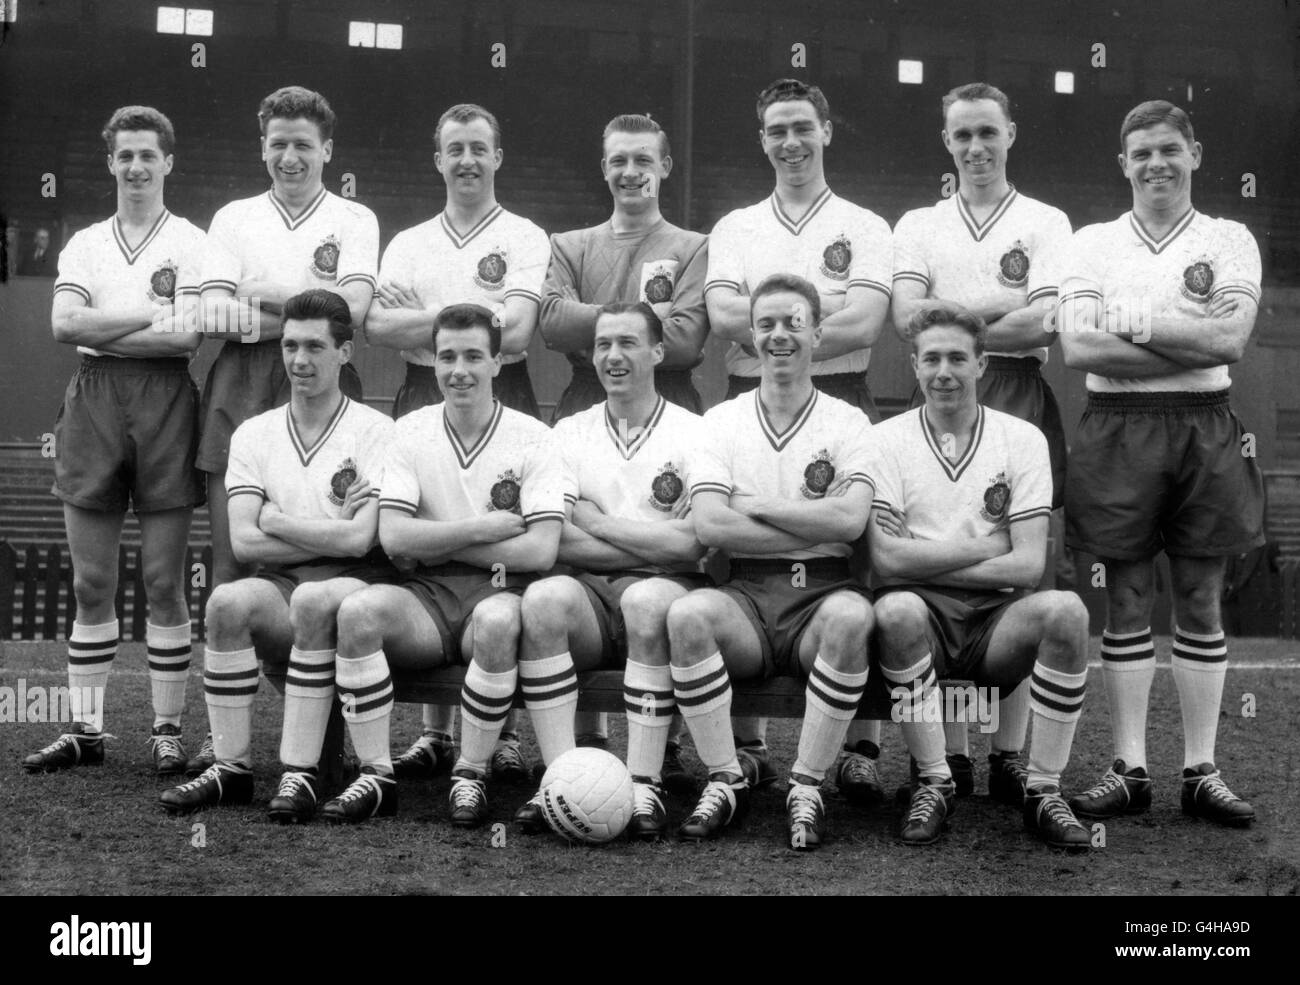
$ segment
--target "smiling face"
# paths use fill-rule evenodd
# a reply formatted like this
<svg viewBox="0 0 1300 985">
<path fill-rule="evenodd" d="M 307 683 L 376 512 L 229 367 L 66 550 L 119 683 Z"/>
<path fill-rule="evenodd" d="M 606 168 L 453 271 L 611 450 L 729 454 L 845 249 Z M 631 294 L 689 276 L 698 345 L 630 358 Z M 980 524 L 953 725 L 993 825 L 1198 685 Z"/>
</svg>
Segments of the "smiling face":
<svg viewBox="0 0 1300 985">
<path fill-rule="evenodd" d="M 262 154 L 277 194 L 283 199 L 310 198 L 320 191 L 324 166 L 332 157 L 332 139 L 322 140 L 320 130 L 316 123 L 305 118 L 273 118 L 267 121 L 266 134 L 262 139 Z"/>
<path fill-rule="evenodd" d="M 1007 119 L 998 103 L 992 99 L 956 100 L 948 109 L 942 134 L 944 145 L 952 156 L 963 186 L 988 186 L 1005 182 L 1007 154 L 1015 139 L 1016 126 Z"/>
<path fill-rule="evenodd" d="M 936 324 L 925 329 L 915 337 L 911 359 L 920 389 L 928 407 L 937 412 L 951 414 L 967 406 L 974 407 L 977 401 L 976 384 L 983 374 L 988 359 L 985 355 L 976 356 L 975 340 L 969 332 L 955 325 Z"/>
<path fill-rule="evenodd" d="M 503 158 L 501 150 L 496 146 L 492 129 L 487 120 L 481 117 L 475 117 L 463 123 L 449 120 L 444 123 L 440 136 L 440 148 L 434 155 L 435 165 L 446 182 L 448 193 L 463 201 L 483 201 L 493 194 L 495 173 L 500 168 Z"/>
<path fill-rule="evenodd" d="M 794 291 L 777 291 L 759 297 L 754 303 L 752 318 L 753 344 L 759 359 L 763 376 L 778 381 L 789 381 L 810 375 L 813 351 L 820 342 L 821 330 L 813 321 L 806 298 Z"/>
<path fill-rule="evenodd" d="M 349 360 L 353 350 L 352 342 L 346 341 L 336 346 L 330 331 L 330 321 L 325 318 L 285 320 L 281 341 L 282 359 L 295 397 L 308 399 L 337 392 L 339 375 L 342 367 Z"/>
<path fill-rule="evenodd" d="M 628 213 L 641 212 L 656 205 L 660 194 L 660 184 L 669 175 L 672 165 L 671 157 L 661 157 L 661 139 L 658 133 L 614 131 L 605 140 L 601 167 L 617 211 Z"/>
<path fill-rule="evenodd" d="M 157 132 L 151 130 L 135 131 L 120 130 L 114 136 L 114 153 L 107 158 L 109 170 L 115 177 L 120 195 L 129 201 L 138 202 L 162 196 L 166 177 L 172 171 L 174 157 L 163 153 L 159 144 Z"/>
<path fill-rule="evenodd" d="M 760 136 L 763 149 L 775 171 L 778 185 L 784 184 L 797 186 L 824 181 L 824 149 L 831 143 L 831 121 L 821 122 L 813 104 L 807 100 L 792 100 L 773 103 L 764 110 L 763 125 Z"/>
<path fill-rule="evenodd" d="M 435 373 L 439 387 L 448 404 L 462 410 L 489 406 L 493 400 L 492 381 L 500 371 L 500 357 L 491 355 L 488 329 L 475 326 L 468 328 L 443 327 L 435 335 L 436 356 Z"/>
<path fill-rule="evenodd" d="M 1148 128 L 1131 131 L 1124 139 L 1125 152 L 1119 156 L 1119 163 L 1133 190 L 1134 207 L 1150 211 L 1171 211 L 1180 214 L 1191 206 L 1192 173 L 1199 168 L 1201 161 L 1201 146 L 1199 142 L 1189 142 L 1177 128 L 1166 122 Z"/>
<path fill-rule="evenodd" d="M 596 322 L 593 352 L 593 363 L 607 395 L 634 397 L 654 391 L 654 368 L 662 361 L 664 353 L 662 343 L 652 343 L 649 338 L 650 332 L 643 317 L 633 312 L 602 314 Z"/>
</svg>

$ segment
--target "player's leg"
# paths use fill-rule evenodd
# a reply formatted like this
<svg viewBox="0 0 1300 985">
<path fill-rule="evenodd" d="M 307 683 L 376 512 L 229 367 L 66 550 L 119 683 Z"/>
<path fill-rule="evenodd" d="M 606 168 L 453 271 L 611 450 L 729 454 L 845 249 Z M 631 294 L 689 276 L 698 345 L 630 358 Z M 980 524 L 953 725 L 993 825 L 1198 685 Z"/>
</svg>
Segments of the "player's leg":
<svg viewBox="0 0 1300 985">
<path fill-rule="evenodd" d="M 154 716 L 151 739 L 156 773 L 160 775 L 180 774 L 186 769 L 187 756 L 181 741 L 185 694 L 191 659 L 191 624 L 184 587 L 187 574 L 185 564 L 193 509 L 187 508 L 137 513 L 141 529 L 143 577 L 149 615 L 146 637 Z"/>
<path fill-rule="evenodd" d="M 732 697 L 730 678 L 749 679 L 763 676 L 763 644 L 757 624 L 734 597 L 714 588 L 691 592 L 671 604 L 667 618 L 674 696 L 710 778 L 692 815 L 679 827 L 679 836 L 688 841 L 715 837 L 727 823 L 742 816 L 747 806 L 749 787 L 737 757 L 730 719 Z"/>
<path fill-rule="evenodd" d="M 250 568 L 236 560 L 231 546 L 227 499 L 223 473 L 207 473 L 208 504 L 213 561 L 210 583 L 213 587 L 246 577 L 250 574 Z"/>
<path fill-rule="evenodd" d="M 1060 777 L 1067 763 L 1084 698 L 1087 674 L 1088 613 L 1078 596 L 1071 592 L 1043 591 L 1015 601 L 999 614 L 987 642 L 978 678 L 1000 688 L 1016 687 L 1029 680 L 1031 697 L 1032 735 L 1023 805 L 1025 827 L 1054 847 L 1085 850 L 1090 844 L 1089 831 L 1079 823 L 1060 794 Z"/>
<path fill-rule="evenodd" d="M 807 679 L 805 710 L 796 760 L 791 772 L 786 803 L 790 846 L 797 850 L 816 849 L 823 839 L 824 809 L 819 787 L 836 759 L 867 683 L 867 642 L 872 623 L 872 607 L 865 597 L 852 591 L 836 591 L 823 599 L 799 642 L 797 653 L 802 670 Z"/>
<path fill-rule="evenodd" d="M 1147 768 L 1145 736 L 1149 696 L 1155 670 L 1155 650 L 1149 625 L 1154 596 L 1154 569 L 1151 560 L 1125 561 L 1104 558 L 1100 560 L 1107 584 L 1107 621 L 1101 644 L 1101 660 L 1113 735 L 1115 762 L 1096 785 L 1070 799 L 1070 806 L 1081 817 L 1103 820 L 1121 814 L 1133 814 L 1145 812 L 1151 804 L 1151 782 Z"/>
<path fill-rule="evenodd" d="M 1222 597 L 1225 559 L 1170 555 L 1170 561 L 1176 626 L 1172 654 L 1172 670 L 1181 710 L 1185 748 L 1181 804 L 1183 812 L 1233 826 L 1248 826 L 1254 819 L 1254 807 L 1234 795 L 1221 778 L 1215 764 L 1215 745 L 1227 660 L 1226 639 L 1222 628 L 1220 601 Z"/>
<path fill-rule="evenodd" d="M 122 512 L 84 509 L 64 503 L 64 514 L 73 571 L 73 591 L 77 609 L 68 645 L 68 683 L 72 720 L 70 729 L 50 745 L 24 758 L 23 765 L 28 772 L 49 772 L 77 765 L 97 765 L 103 763 L 104 749 L 102 737 L 105 693 L 109 672 L 116 655 L 120 629 L 115 607 L 118 565 L 118 549 L 124 517 Z"/>
<path fill-rule="evenodd" d="M 918 782 L 912 792 L 899 837 L 905 844 L 924 845 L 936 841 L 954 807 L 955 787 L 945 755 L 942 710 L 936 684 L 934 641 L 927 602 L 913 592 L 899 591 L 880 594 L 873 605 L 877 649 L 882 673 L 889 683 L 894 700 L 893 716 L 899 721 L 907 749 L 918 765 Z"/>
</svg>

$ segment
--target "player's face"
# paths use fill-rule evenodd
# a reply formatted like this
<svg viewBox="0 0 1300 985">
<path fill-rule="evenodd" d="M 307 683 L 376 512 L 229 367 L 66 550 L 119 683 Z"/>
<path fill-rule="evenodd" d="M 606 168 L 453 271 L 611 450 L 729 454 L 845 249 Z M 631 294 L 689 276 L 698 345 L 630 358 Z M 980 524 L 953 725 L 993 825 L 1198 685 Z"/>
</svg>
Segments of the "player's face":
<svg viewBox="0 0 1300 985">
<path fill-rule="evenodd" d="M 615 131 L 605 141 L 601 168 L 617 210 L 629 212 L 640 211 L 652 206 L 660 193 L 660 183 L 667 178 L 672 166 L 671 158 L 660 156 L 660 135 L 653 133 L 632 133 Z"/>
<path fill-rule="evenodd" d="M 268 121 L 266 134 L 262 139 L 263 159 L 276 190 L 284 196 L 292 197 L 302 194 L 314 194 L 321 183 L 324 165 L 330 161 L 332 154 L 332 140 L 322 140 L 318 124 L 305 118 L 274 118 Z"/>
<path fill-rule="evenodd" d="M 441 149 L 435 153 L 435 165 L 445 180 L 449 193 L 468 199 L 482 198 L 493 193 L 494 177 L 502 162 L 502 151 L 496 147 L 491 125 L 484 119 L 477 116 L 464 124 L 449 120 L 443 127 L 440 137 Z"/>
<path fill-rule="evenodd" d="M 340 369 L 350 358 L 353 348 L 351 341 L 336 346 L 330 333 L 328 320 L 323 318 L 301 320 L 290 320 L 285 323 L 281 340 L 282 357 L 294 396 L 311 398 L 334 392 L 338 387 Z"/>
<path fill-rule="evenodd" d="M 823 150 L 831 143 L 831 121 L 821 122 L 812 103 L 806 100 L 794 100 L 774 103 L 765 109 L 760 136 L 763 148 L 776 173 L 778 183 L 801 185 L 824 178 Z"/>
<path fill-rule="evenodd" d="M 761 296 L 754 307 L 752 325 L 753 343 L 764 375 L 779 380 L 795 379 L 811 372 L 812 352 L 820 342 L 821 330 L 813 322 L 808 302 L 802 295 L 795 292 L 778 292 Z"/>
<path fill-rule="evenodd" d="M 649 342 L 649 331 L 642 316 L 633 313 L 601 315 L 596 324 L 593 353 L 593 363 L 606 393 L 612 395 L 631 395 L 654 390 L 654 369 L 663 359 L 663 344 Z"/>
<path fill-rule="evenodd" d="M 970 334 L 957 326 L 937 325 L 924 330 L 918 338 L 911 360 L 920 388 L 928 406 L 935 410 L 950 413 L 968 405 L 972 407 L 977 403 L 976 385 L 983 373 L 987 360 L 986 356 L 975 356 L 975 341 Z"/>
<path fill-rule="evenodd" d="M 1135 204 L 1140 203 L 1153 210 L 1172 209 L 1190 205 L 1192 173 L 1200 167 L 1202 149 L 1199 142 L 1189 143 L 1176 127 L 1163 122 L 1153 127 L 1131 132 L 1125 137 L 1125 153 L 1119 156 L 1120 166 L 1132 185 Z"/>
<path fill-rule="evenodd" d="M 442 329 L 437 333 L 435 371 L 438 384 L 448 404 L 460 408 L 467 408 L 482 404 L 490 404 L 492 400 L 492 380 L 500 371 L 500 357 L 491 355 L 489 334 L 486 329 L 474 327 L 466 329 Z"/>
<path fill-rule="evenodd" d="M 1005 180 L 1007 153 L 1014 141 L 1016 132 L 1015 124 L 1008 121 L 998 103 L 992 99 L 956 100 L 948 110 L 942 135 L 945 146 L 952 156 L 962 183 L 976 186 L 996 183 Z"/>
<path fill-rule="evenodd" d="M 142 200 L 162 194 L 166 176 L 171 172 L 173 165 L 173 156 L 164 154 L 159 145 L 157 132 L 150 130 L 140 131 L 118 131 L 114 138 L 114 153 L 107 158 L 110 172 L 115 176 L 119 191 L 130 200 Z"/>
</svg>

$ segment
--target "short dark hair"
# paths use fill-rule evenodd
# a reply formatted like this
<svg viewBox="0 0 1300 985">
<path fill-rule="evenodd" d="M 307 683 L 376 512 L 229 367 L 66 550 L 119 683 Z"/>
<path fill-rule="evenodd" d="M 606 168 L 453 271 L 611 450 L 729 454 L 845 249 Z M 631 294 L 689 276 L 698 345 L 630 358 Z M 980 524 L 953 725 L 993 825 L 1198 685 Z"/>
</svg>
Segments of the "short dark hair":
<svg viewBox="0 0 1300 985">
<path fill-rule="evenodd" d="M 804 278 L 788 273 L 777 273 L 769 276 L 762 280 L 753 291 L 750 297 L 750 315 L 751 327 L 757 301 L 764 296 L 777 293 L 790 292 L 799 294 L 807 300 L 813 326 L 820 324 L 821 318 L 821 308 L 820 297 L 815 286 Z"/>
<path fill-rule="evenodd" d="M 651 345 L 662 343 L 663 339 L 663 330 L 662 321 L 650 305 L 644 302 L 633 303 L 611 303 L 600 306 L 597 311 L 596 320 L 597 325 L 602 317 L 623 314 L 636 314 L 641 316 L 647 329 L 648 338 Z"/>
<path fill-rule="evenodd" d="M 319 130 L 322 141 L 331 139 L 336 121 L 336 116 L 325 97 L 318 93 L 300 86 L 287 86 L 279 89 L 264 98 L 259 105 L 258 117 L 261 134 L 265 137 L 270 119 L 294 119 L 303 118 L 315 123 Z"/>
<path fill-rule="evenodd" d="M 501 129 L 497 119 L 490 111 L 480 105 L 471 103 L 461 103 L 453 106 L 444 112 L 438 120 L 434 133 L 434 144 L 437 151 L 441 151 L 441 135 L 444 125 L 448 122 L 454 122 L 464 124 L 478 118 L 484 119 L 489 125 L 493 135 L 495 149 L 501 149 Z"/>
<path fill-rule="evenodd" d="M 952 105 L 958 101 L 992 100 L 998 104 L 1009 124 L 1012 120 L 1010 100 L 1002 90 L 990 84 L 982 82 L 975 82 L 956 87 L 949 91 L 942 99 L 942 112 L 945 123 L 947 114 Z"/>
<path fill-rule="evenodd" d="M 480 327 L 488 332 L 490 354 L 494 356 L 500 354 L 501 342 L 501 330 L 497 320 L 492 311 L 481 305 L 469 303 L 460 303 L 446 306 L 440 310 L 434 321 L 432 339 L 432 347 L 436 354 L 439 333 L 443 330 L 462 330 Z"/>
<path fill-rule="evenodd" d="M 151 107 L 139 105 L 132 105 L 119 108 L 112 114 L 101 133 L 110 155 L 116 152 L 115 139 L 118 131 L 154 131 L 157 135 L 158 144 L 164 155 L 172 155 L 175 147 L 175 133 L 171 121 L 161 112 Z"/>
<path fill-rule="evenodd" d="M 909 318 L 905 330 L 905 335 L 915 353 L 918 347 L 917 338 L 927 329 L 938 326 L 953 326 L 964 330 L 974 339 L 976 357 L 984 355 L 987 338 L 987 326 L 982 318 L 962 307 L 953 304 L 941 303 L 925 307 L 917 311 Z"/>
<path fill-rule="evenodd" d="M 782 78 L 771 83 L 758 94 L 756 108 L 758 120 L 763 123 L 765 110 L 776 102 L 805 100 L 811 102 L 817 113 L 820 122 L 825 123 L 830 119 L 829 103 L 819 87 L 792 78 Z"/>
<path fill-rule="evenodd" d="M 604 152 L 604 141 L 608 139 L 611 134 L 616 132 L 639 133 L 657 133 L 659 137 L 660 157 L 670 157 L 670 149 L 667 135 L 661 126 L 648 115 L 642 114 L 624 114 L 614 117 L 605 127 L 602 137 L 602 157 Z"/>
<path fill-rule="evenodd" d="M 337 348 L 345 342 L 353 341 L 354 333 L 351 312 L 346 300 L 334 291 L 321 288 L 315 288 L 300 293 L 287 300 L 282 310 L 281 323 L 282 328 L 290 320 L 298 321 L 324 319 L 328 321 L 330 334 Z"/>
<path fill-rule="evenodd" d="M 1190 145 L 1195 142 L 1193 128 L 1188 114 L 1179 107 L 1165 100 L 1150 100 L 1137 105 L 1126 114 L 1120 131 L 1121 147 L 1122 153 L 1127 153 L 1126 138 L 1131 132 L 1164 124 L 1168 124 L 1176 128 Z"/>
</svg>

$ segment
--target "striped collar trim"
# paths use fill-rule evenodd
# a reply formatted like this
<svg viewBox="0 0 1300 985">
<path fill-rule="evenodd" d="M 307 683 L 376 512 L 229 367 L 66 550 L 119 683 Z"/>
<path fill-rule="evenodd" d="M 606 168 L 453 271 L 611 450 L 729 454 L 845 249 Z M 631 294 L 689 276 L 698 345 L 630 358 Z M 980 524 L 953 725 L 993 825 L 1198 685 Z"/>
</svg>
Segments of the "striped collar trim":
<svg viewBox="0 0 1300 985">
<path fill-rule="evenodd" d="M 346 395 L 342 395 L 339 404 L 326 426 L 313 444 L 309 447 L 300 434 L 290 406 L 286 408 L 286 421 L 291 442 L 303 467 L 309 466 L 316 455 L 327 442 L 336 429 L 351 401 Z"/>
<path fill-rule="evenodd" d="M 969 446 L 958 462 L 953 465 L 944 454 L 940 445 L 935 439 L 930 426 L 926 407 L 922 407 L 918 419 L 926 442 L 935 458 L 940 464 L 951 481 L 957 481 L 975 458 L 981 442 L 985 424 L 985 413 L 983 405 L 977 405 L 977 418 Z"/>
<path fill-rule="evenodd" d="M 444 430 L 451 444 L 461 468 L 468 469 L 487 447 L 496 431 L 502 418 L 503 406 L 498 400 L 494 399 L 493 415 L 488 425 L 472 448 L 467 448 L 459 435 L 451 424 L 444 405 L 443 418 Z"/>
<path fill-rule="evenodd" d="M 473 227 L 464 234 L 459 233 L 451 224 L 446 215 L 445 211 L 439 214 L 439 222 L 445 234 L 457 249 L 462 249 L 492 223 L 504 210 L 502 206 L 497 205 Z"/>
<path fill-rule="evenodd" d="M 327 197 L 327 190 L 323 185 L 320 192 L 303 210 L 296 218 L 292 216 L 286 205 L 277 198 L 273 189 L 267 192 L 268 199 L 282 220 L 287 229 L 294 231 L 308 221 L 316 212 Z"/>
<path fill-rule="evenodd" d="M 120 251 L 129 265 L 133 265 L 140 256 L 157 236 L 170 216 L 170 212 L 165 207 L 138 245 L 133 248 L 129 245 L 121 225 L 120 218 L 114 215 L 112 226 L 114 239 Z"/>
<path fill-rule="evenodd" d="M 818 390 L 814 385 L 811 396 L 795 416 L 794 420 L 785 432 L 778 432 L 768 417 L 766 409 L 761 401 L 759 388 L 754 389 L 755 408 L 761 430 L 771 446 L 779 452 L 785 448 L 810 417 L 818 398 Z"/>
<path fill-rule="evenodd" d="M 1009 183 L 1009 191 L 1000 201 L 992 212 L 982 223 L 976 220 L 963 196 L 959 192 L 955 197 L 957 201 L 957 209 L 971 236 L 977 242 L 982 241 L 998 221 L 1008 210 L 1018 194 L 1014 186 Z"/>
<path fill-rule="evenodd" d="M 828 186 L 798 221 L 793 220 L 784 210 L 775 191 L 770 200 L 772 209 L 776 218 L 788 231 L 797 236 L 803 231 L 832 197 L 833 194 Z"/>
<path fill-rule="evenodd" d="M 665 400 L 660 394 L 646 425 L 637 432 L 635 437 L 627 440 L 631 433 L 625 420 L 616 420 L 612 417 L 607 401 L 605 407 L 605 421 L 607 434 L 621 455 L 626 460 L 631 460 L 647 442 L 663 415 L 666 404 Z"/>
<path fill-rule="evenodd" d="M 1158 239 L 1149 233 L 1138 217 L 1133 212 L 1128 213 L 1131 227 L 1151 252 L 1158 255 L 1174 241 L 1191 223 L 1194 219 L 1196 214 L 1194 207 L 1189 207 L 1188 211 L 1177 221 L 1173 227 L 1162 239 Z"/>
</svg>

